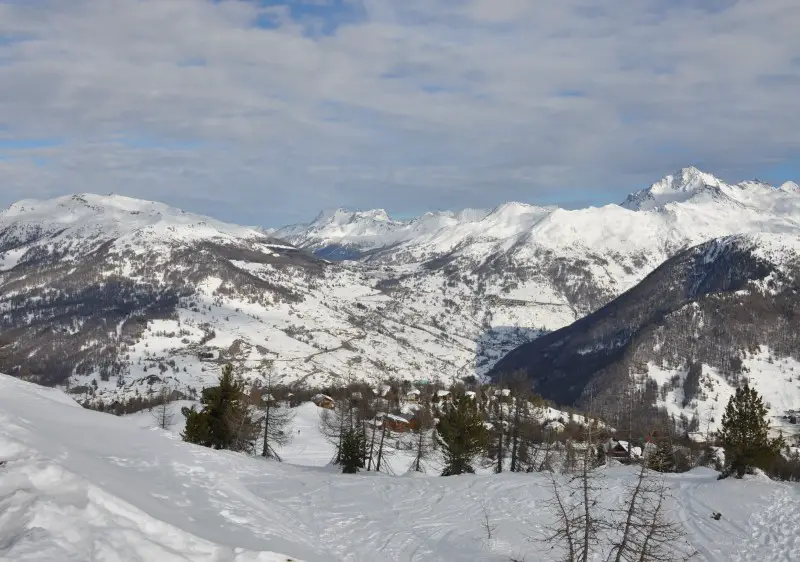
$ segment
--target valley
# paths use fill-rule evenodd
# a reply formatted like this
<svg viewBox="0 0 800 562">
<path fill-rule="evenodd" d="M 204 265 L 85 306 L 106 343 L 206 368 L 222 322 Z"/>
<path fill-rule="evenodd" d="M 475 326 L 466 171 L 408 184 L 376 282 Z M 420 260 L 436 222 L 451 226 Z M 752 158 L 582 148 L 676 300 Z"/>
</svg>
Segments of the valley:
<svg viewBox="0 0 800 562">
<path fill-rule="evenodd" d="M 497 378 L 497 363 L 513 350 L 557 329 L 578 330 L 619 296 L 635 308 L 644 306 L 630 295 L 645 294 L 649 275 L 690 247 L 733 235 L 753 235 L 752 248 L 788 245 L 781 267 L 792 269 L 797 250 L 793 241 L 800 230 L 800 190 L 791 182 L 775 188 L 758 182 L 729 184 L 694 168 L 685 168 L 628 197 L 621 205 L 572 210 L 508 203 L 491 210 L 431 213 L 410 221 L 394 221 L 384 211 L 322 213 L 314 222 L 275 230 L 234 226 L 155 203 L 117 196 L 77 195 L 48 201 L 21 201 L 0 214 L 0 369 L 27 380 L 68 388 L 77 401 L 93 406 L 153 396 L 163 385 L 190 397 L 215 380 L 222 364 L 230 363 L 248 380 L 259 380 L 268 369 L 281 383 L 320 387 L 354 379 L 376 383 L 388 379 L 450 382 L 467 377 Z M 654 367 L 634 370 L 642 384 L 653 379 L 664 392 L 660 404 L 689 418 L 711 417 L 706 407 L 690 406 L 666 387 L 682 382 L 689 361 L 705 362 L 706 369 L 726 369 L 728 365 L 675 348 L 667 363 L 642 346 L 636 348 L 636 364 Z M 782 361 L 798 360 L 797 342 L 735 337 L 725 342 L 731 357 L 762 353 Z M 562 384 L 538 386 L 544 397 L 565 404 L 579 403 L 586 384 L 582 381 L 569 393 Z M 669 317 L 679 332 L 708 316 L 689 315 L 689 300 L 672 308 Z M 739 278 L 740 287 L 769 280 L 763 267 Z M 775 392 L 798 396 L 797 382 L 788 374 Z M 655 283 L 651 299 L 664 304 L 671 298 L 657 293 L 673 282 L 665 278 Z M 785 272 L 782 292 L 791 302 L 794 274 Z M 783 310 L 777 330 L 786 334 L 794 313 Z M 734 289 L 724 284 L 703 289 L 709 296 Z M 346 250 L 350 259 L 333 261 L 332 247 Z M 759 385 L 758 366 L 747 375 Z M 778 299 L 764 284 L 765 299 Z M 571 358 L 589 357 L 577 349 Z M 594 377 L 591 369 L 575 377 Z"/>
</svg>

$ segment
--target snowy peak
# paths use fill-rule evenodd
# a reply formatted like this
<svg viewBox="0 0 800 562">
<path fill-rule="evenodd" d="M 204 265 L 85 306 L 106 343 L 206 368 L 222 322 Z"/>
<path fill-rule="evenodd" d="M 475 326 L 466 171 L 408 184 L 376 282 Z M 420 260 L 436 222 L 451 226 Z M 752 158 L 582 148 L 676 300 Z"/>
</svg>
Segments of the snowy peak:
<svg viewBox="0 0 800 562">
<path fill-rule="evenodd" d="M 406 227 L 409 223 L 393 220 L 383 208 L 364 211 L 354 211 L 338 208 L 338 209 L 322 211 L 311 223 L 287 226 L 275 231 L 274 235 L 298 246 L 318 248 L 335 245 L 366 250 L 381 247 L 396 239 L 396 233 Z"/>
<path fill-rule="evenodd" d="M 662 207 L 670 203 L 677 203 L 684 202 L 702 193 L 707 193 L 717 197 L 722 194 L 721 189 L 725 184 L 713 175 L 703 172 L 694 167 L 687 167 L 665 177 L 652 185 L 647 189 L 638 191 L 632 194 L 622 203 L 623 207 L 633 210 L 651 210 Z"/>
<path fill-rule="evenodd" d="M 800 195 L 800 185 L 792 181 L 787 181 L 781 185 L 778 189 L 783 192 L 793 194 Z"/>
<path fill-rule="evenodd" d="M 0 214 L 0 230 L 37 228 L 46 233 L 71 233 L 85 236 L 93 234 L 110 238 L 116 238 L 149 231 L 153 234 L 172 236 L 208 237 L 225 236 L 252 238 L 264 236 L 259 230 L 225 223 L 200 215 L 194 214 L 160 203 L 116 195 L 99 195 L 86 193 L 66 196 L 48 200 L 24 200 L 13 204 Z"/>
<path fill-rule="evenodd" d="M 99 195 L 86 193 L 66 196 L 48 200 L 25 200 L 15 203 L 0 213 L 0 271 L 8 270 L 29 258 L 46 254 L 76 260 L 106 244 L 118 251 L 129 250 L 136 254 L 159 251 L 164 255 L 167 249 L 208 241 L 235 244 L 269 241 L 269 236 L 257 229 L 229 224 L 200 215 L 193 214 L 164 204 L 116 195 Z"/>
<path fill-rule="evenodd" d="M 330 210 L 323 210 L 314 220 L 309 226 L 316 227 L 321 227 L 329 225 L 339 225 L 337 226 L 362 222 L 382 222 L 387 223 L 394 222 L 384 209 L 376 209 L 364 211 L 351 211 L 341 208 Z"/>
</svg>

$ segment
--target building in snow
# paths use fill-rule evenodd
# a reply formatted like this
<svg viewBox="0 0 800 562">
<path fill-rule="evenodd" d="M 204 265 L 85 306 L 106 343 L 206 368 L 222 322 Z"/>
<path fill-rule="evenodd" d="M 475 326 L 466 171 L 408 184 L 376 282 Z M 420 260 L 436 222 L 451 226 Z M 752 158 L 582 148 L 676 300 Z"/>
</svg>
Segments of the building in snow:
<svg viewBox="0 0 800 562">
<path fill-rule="evenodd" d="M 329 409 L 334 409 L 334 399 L 327 395 L 321 394 L 317 394 L 312 397 L 312 402 L 319 407 Z"/>
<path fill-rule="evenodd" d="M 628 442 L 611 438 L 601 445 L 607 457 L 613 458 L 623 462 L 629 459 L 639 459 L 642 455 L 642 448 L 632 445 Z"/>
<path fill-rule="evenodd" d="M 375 422 L 375 427 L 385 427 L 387 430 L 402 433 L 417 429 L 419 427 L 419 423 L 414 415 L 404 415 L 380 413 L 376 415 Z"/>
</svg>

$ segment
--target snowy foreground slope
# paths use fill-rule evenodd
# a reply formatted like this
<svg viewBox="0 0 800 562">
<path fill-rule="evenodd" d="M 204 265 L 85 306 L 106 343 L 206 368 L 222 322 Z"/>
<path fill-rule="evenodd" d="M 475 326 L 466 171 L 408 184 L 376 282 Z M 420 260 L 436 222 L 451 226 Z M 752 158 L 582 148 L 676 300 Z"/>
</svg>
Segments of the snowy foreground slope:
<svg viewBox="0 0 800 562">
<path fill-rule="evenodd" d="M 549 496 L 547 480 L 539 474 L 511 474 L 444 478 L 432 476 L 339 475 L 330 469 L 283 465 L 184 444 L 165 432 L 141 428 L 130 420 L 80 409 L 61 393 L 0 376 L 0 560 L 19 562 L 42 561 L 144 561 L 273 562 L 291 560 L 320 561 L 507 561 L 512 557 L 529 561 L 548 561 L 558 554 L 532 540 L 550 520 L 545 503 Z M 757 480 L 719 482 L 711 470 L 698 470 L 668 477 L 675 498 L 672 514 L 684 524 L 701 560 L 790 562 L 800 550 L 800 486 Z M 617 503 L 632 473 L 619 467 L 605 470 L 602 502 L 610 507 Z M 490 542 L 480 527 L 484 505 L 498 529 Z M 719 522 L 709 517 L 713 510 L 724 514 Z"/>
</svg>

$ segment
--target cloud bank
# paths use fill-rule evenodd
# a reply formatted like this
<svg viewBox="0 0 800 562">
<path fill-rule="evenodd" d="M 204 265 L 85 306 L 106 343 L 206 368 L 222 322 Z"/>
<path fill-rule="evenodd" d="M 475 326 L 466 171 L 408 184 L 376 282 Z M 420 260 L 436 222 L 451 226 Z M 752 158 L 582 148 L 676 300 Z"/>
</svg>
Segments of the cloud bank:
<svg viewBox="0 0 800 562">
<path fill-rule="evenodd" d="M 732 180 L 798 171 L 800 110 L 800 5 L 794 0 L 557 0 L 305 0 L 301 1 L 187 0 L 0 0 L 0 203 L 78 191 L 114 192 L 159 200 L 243 223 L 275 225 L 311 218 L 321 206 L 384 207 L 399 213 L 416 213 L 431 209 L 494 205 L 504 200 L 573 204 L 612 202 L 679 166 L 694 164 Z"/>
</svg>

